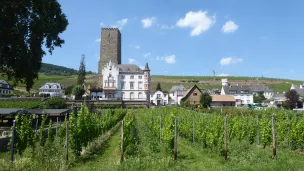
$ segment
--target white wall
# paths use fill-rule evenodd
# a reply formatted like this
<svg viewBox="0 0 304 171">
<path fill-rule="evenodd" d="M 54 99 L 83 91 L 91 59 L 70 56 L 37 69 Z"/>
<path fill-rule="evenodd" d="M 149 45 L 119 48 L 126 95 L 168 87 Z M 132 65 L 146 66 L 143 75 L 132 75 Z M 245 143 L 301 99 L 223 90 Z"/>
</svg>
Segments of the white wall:
<svg viewBox="0 0 304 171">
<path fill-rule="evenodd" d="M 251 94 L 235 94 L 234 97 L 236 99 L 236 103 L 237 105 L 240 104 L 252 104 L 253 102 L 253 95 Z M 242 100 L 243 102 L 243 103 L 241 102 Z"/>
<path fill-rule="evenodd" d="M 161 91 L 157 91 L 151 95 L 150 98 L 150 102 L 154 101 L 152 102 L 155 104 L 157 104 L 157 100 L 162 100 L 160 101 L 161 105 L 166 105 L 170 102 L 168 102 L 169 97 L 168 99 L 168 95 L 167 93 L 165 98 L 165 94 Z M 157 96 L 158 95 L 161 97 L 157 98 Z"/>
</svg>

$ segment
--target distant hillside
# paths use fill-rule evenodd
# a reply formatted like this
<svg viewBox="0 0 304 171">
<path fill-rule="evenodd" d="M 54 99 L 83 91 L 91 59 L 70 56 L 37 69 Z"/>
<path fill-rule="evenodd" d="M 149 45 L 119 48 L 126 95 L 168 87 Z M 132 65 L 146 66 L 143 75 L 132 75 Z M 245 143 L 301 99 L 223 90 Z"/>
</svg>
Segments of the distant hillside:
<svg viewBox="0 0 304 171">
<path fill-rule="evenodd" d="M 40 72 L 45 74 L 46 75 L 58 75 L 67 76 L 76 75 L 78 71 L 74 69 L 65 67 L 63 66 L 54 65 L 52 64 L 42 63 L 42 68 L 41 66 Z M 93 72 L 90 71 L 86 73 L 90 74 Z"/>
</svg>

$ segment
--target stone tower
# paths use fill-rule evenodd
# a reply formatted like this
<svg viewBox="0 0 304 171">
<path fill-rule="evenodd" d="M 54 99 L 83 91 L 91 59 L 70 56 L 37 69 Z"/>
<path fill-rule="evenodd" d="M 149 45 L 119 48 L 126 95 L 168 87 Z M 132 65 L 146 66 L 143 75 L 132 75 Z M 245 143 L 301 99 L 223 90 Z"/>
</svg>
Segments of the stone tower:
<svg viewBox="0 0 304 171">
<path fill-rule="evenodd" d="M 143 71 L 144 73 L 144 90 L 146 94 L 148 103 L 150 102 L 150 86 L 151 80 L 150 75 L 150 71 L 147 61 L 144 69 Z"/>
<path fill-rule="evenodd" d="M 118 28 L 102 28 L 101 34 L 100 53 L 100 58 L 98 66 L 98 73 L 101 73 L 103 68 L 107 62 L 108 63 L 111 59 L 112 62 L 117 64 L 121 64 L 121 34 Z"/>
</svg>

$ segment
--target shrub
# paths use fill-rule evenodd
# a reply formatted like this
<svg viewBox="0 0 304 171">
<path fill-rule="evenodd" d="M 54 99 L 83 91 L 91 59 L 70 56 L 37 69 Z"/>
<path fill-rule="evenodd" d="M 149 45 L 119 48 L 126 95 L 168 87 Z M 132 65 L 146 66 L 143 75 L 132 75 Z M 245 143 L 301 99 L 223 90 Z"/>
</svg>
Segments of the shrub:
<svg viewBox="0 0 304 171">
<path fill-rule="evenodd" d="M 66 104 L 65 100 L 61 99 L 63 98 L 57 97 L 50 97 L 52 98 L 48 98 L 45 103 L 44 108 L 49 109 L 63 109 L 67 108 L 67 104 Z"/>
<path fill-rule="evenodd" d="M 85 92 L 84 88 L 80 85 L 76 85 L 73 89 L 72 93 L 73 91 L 73 95 L 75 95 L 76 100 L 81 99 L 83 94 L 85 93 Z"/>
</svg>

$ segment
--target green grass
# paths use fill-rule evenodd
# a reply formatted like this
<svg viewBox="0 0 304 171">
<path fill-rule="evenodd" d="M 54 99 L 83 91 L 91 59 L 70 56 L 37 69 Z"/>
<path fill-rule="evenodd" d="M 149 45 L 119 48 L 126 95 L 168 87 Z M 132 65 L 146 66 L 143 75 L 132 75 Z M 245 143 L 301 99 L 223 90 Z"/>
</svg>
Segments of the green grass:
<svg viewBox="0 0 304 171">
<path fill-rule="evenodd" d="M 212 76 L 173 76 L 155 75 L 151 75 L 151 85 L 152 91 L 154 91 L 158 82 L 160 82 L 161 86 L 164 91 L 169 91 L 172 87 L 172 86 L 180 84 L 184 85 L 187 89 L 191 87 L 196 84 L 202 89 L 206 89 L 221 88 L 221 84 L 220 80 L 223 78 L 226 78 L 234 84 L 234 82 L 241 83 L 253 82 L 257 81 L 257 77 L 235 77 L 231 76 L 225 77 L 216 77 L 215 83 Z M 49 82 L 57 82 L 61 83 L 65 87 L 72 86 L 76 84 L 77 80 L 77 75 L 68 76 L 52 75 L 47 75 L 40 73 L 38 81 L 36 79 L 32 89 L 37 91 L 44 83 Z M 258 78 L 258 82 L 267 84 L 271 88 L 276 92 L 280 92 L 287 91 L 290 89 L 291 84 L 296 84 L 298 85 L 303 83 L 302 81 L 294 80 L 283 79 L 273 78 Z M 25 89 L 25 84 L 20 83 L 16 86 Z M 0 79 L 8 80 L 6 77 L 0 76 Z M 204 83 L 196 83 L 192 81 L 200 81 Z M 92 85 L 92 82 L 88 83 Z M 9 81 L 11 83 L 13 82 Z"/>
</svg>

